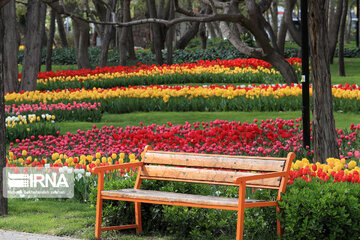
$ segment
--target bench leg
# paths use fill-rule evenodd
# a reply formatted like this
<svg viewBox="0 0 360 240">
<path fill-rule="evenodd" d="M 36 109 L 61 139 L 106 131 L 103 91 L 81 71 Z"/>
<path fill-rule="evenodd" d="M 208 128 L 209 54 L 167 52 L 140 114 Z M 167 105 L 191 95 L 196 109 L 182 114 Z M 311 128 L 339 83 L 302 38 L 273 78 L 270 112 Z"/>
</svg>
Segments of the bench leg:
<svg viewBox="0 0 360 240">
<path fill-rule="evenodd" d="M 239 206 L 237 220 L 237 229 L 236 240 L 242 240 L 243 238 L 243 230 L 244 220 L 245 202 L 245 194 L 246 186 L 245 182 L 241 183 L 240 182 L 239 191 Z"/>
<path fill-rule="evenodd" d="M 283 229 L 281 228 L 281 224 L 278 218 L 277 220 L 277 235 L 281 237 L 282 237 L 283 233 Z M 276 212 L 279 213 L 280 211 L 279 207 L 276 207 Z"/>
<path fill-rule="evenodd" d="M 97 201 L 96 214 L 96 220 L 95 231 L 95 235 L 96 239 L 101 239 L 101 232 L 102 216 L 102 206 L 103 201 L 101 197 L 98 197 Z"/>
<path fill-rule="evenodd" d="M 142 232 L 142 228 L 141 213 L 141 203 L 139 202 L 135 202 L 135 212 L 136 228 L 136 232 L 138 235 Z"/>
</svg>

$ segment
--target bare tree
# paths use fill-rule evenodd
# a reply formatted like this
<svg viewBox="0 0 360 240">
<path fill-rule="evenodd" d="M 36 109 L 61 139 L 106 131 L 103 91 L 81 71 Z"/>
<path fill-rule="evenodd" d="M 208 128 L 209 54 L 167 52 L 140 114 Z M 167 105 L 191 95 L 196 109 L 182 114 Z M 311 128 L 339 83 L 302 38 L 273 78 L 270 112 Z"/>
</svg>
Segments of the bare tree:
<svg viewBox="0 0 360 240">
<path fill-rule="evenodd" d="M 333 63 L 333 60 L 338 40 L 339 30 L 341 18 L 343 11 L 344 0 L 337 0 L 337 5 L 335 9 L 335 0 L 331 0 L 333 1 L 330 1 L 328 22 L 329 22 L 328 28 L 329 39 L 328 37 L 329 45 L 329 49 L 330 63 Z"/>
<path fill-rule="evenodd" d="M 127 55 L 127 45 L 128 31 L 128 27 L 126 26 L 121 28 L 119 42 L 119 55 L 120 65 L 126 65 Z M 129 22 L 130 20 L 130 0 L 123 0 L 122 3 L 122 21 L 125 22 Z"/>
<path fill-rule="evenodd" d="M 166 40 L 167 56 L 167 64 L 169 65 L 173 64 L 173 41 L 175 33 L 175 28 L 176 27 L 172 26 L 167 30 L 166 36 Z M 169 1 L 170 7 L 169 12 L 170 10 L 169 16 L 169 20 L 171 20 L 175 18 L 175 6 L 173 1 L 170 1 L 170 3 Z"/>
<path fill-rule="evenodd" d="M 3 11 L 4 29 L 4 45 L 6 46 L 6 50 L 4 53 L 4 57 L 5 85 L 5 92 L 12 92 L 17 91 L 19 83 L 18 78 L 18 64 L 17 59 L 19 42 L 17 29 L 16 28 L 16 17 L 15 0 L 11 0 L 2 10 Z"/>
<path fill-rule="evenodd" d="M 74 42 L 76 57 L 78 68 L 81 69 L 85 68 L 87 69 L 91 68 L 88 52 L 90 37 L 89 31 L 90 31 L 89 25 L 90 24 L 85 21 L 76 18 L 72 18 L 73 31 L 74 35 Z"/>
<path fill-rule="evenodd" d="M 344 42 L 349 44 L 350 43 L 351 31 L 352 26 L 351 9 L 352 9 L 351 2 L 349 5 L 347 17 L 347 21 L 345 33 L 345 38 Z"/>
<path fill-rule="evenodd" d="M 311 41 L 310 47 L 311 63 L 311 75 L 313 90 L 313 139 L 314 157 L 316 161 L 325 162 L 326 159 L 330 157 L 339 157 L 339 146 L 337 142 L 337 137 L 335 127 L 335 122 L 333 114 L 333 105 L 331 85 L 330 64 L 330 57 L 328 53 L 329 49 L 328 42 L 328 24 L 327 20 L 328 12 L 328 4 L 327 0 L 313 0 L 309 2 L 309 33 Z"/>
<path fill-rule="evenodd" d="M 128 29 L 128 39 L 127 44 L 128 58 L 131 60 L 135 60 L 136 58 L 135 50 L 134 39 L 133 33 L 132 26 L 129 26 Z"/>
<path fill-rule="evenodd" d="M 249 56 L 267 61 L 277 68 L 281 73 L 285 80 L 288 84 L 297 82 L 297 77 L 294 70 L 285 59 L 282 55 L 277 44 L 277 39 L 269 23 L 264 19 L 263 14 L 264 11 L 269 8 L 271 1 L 262 1 L 256 4 L 255 0 L 245 1 L 245 7 L 240 11 L 238 3 L 230 4 L 225 4 L 221 2 L 217 2 L 216 7 L 221 7 L 228 16 L 235 14 L 238 18 L 234 25 L 239 24 L 244 27 L 254 36 L 259 47 L 257 48 L 252 48 L 246 45 L 246 43 L 242 41 L 240 34 L 225 21 L 221 22 L 221 29 L 225 37 L 241 52 Z M 246 11 L 247 16 L 243 15 L 241 11 Z"/>
<path fill-rule="evenodd" d="M 215 39 L 217 37 L 215 32 L 214 25 L 213 27 L 212 23 L 206 23 L 206 27 L 209 32 L 210 36 L 211 39 Z"/>
<path fill-rule="evenodd" d="M 278 4 L 278 0 L 272 0 L 272 4 L 270 5 L 271 21 L 271 25 L 274 32 L 277 37 L 278 33 Z"/>
<path fill-rule="evenodd" d="M 108 53 L 113 34 L 114 34 L 115 30 L 114 26 L 109 25 L 105 25 L 101 26 L 100 24 L 98 31 L 100 36 L 101 42 L 101 49 L 99 59 L 99 66 L 101 67 L 105 67 L 107 63 Z M 98 16 L 101 21 L 111 21 L 114 16 L 114 15 L 111 13 L 115 11 L 117 0 L 111 0 L 106 4 L 105 2 L 101 1 L 93 1 Z"/>
<path fill-rule="evenodd" d="M 160 24 L 155 23 L 151 23 L 150 25 L 151 29 L 151 34 L 153 46 L 154 51 L 156 56 L 156 60 L 159 65 L 162 65 L 163 63 L 162 51 L 163 47 L 163 42 L 161 38 L 161 31 Z M 147 0 L 146 2 L 149 13 L 149 17 L 152 18 L 157 18 L 157 13 L 155 4 L 155 0 Z"/>
<path fill-rule="evenodd" d="M 61 16 L 61 14 L 60 14 L 56 12 L 55 11 L 56 16 L 56 20 L 58 28 L 58 30 L 62 47 L 68 47 L 67 39 L 66 37 L 66 33 L 63 20 Z"/>
<path fill-rule="evenodd" d="M 348 6 L 348 0 L 343 0 L 343 6 L 340 24 L 339 31 L 339 47 L 338 51 L 339 65 L 339 76 L 345 76 L 345 72 L 344 55 L 344 45 L 345 33 L 346 21 Z"/>
<path fill-rule="evenodd" d="M 4 69 L 4 35 L 5 35 L 3 22 L 5 22 L 3 11 L 3 7 L 11 0 L 0 0 L 0 216 L 8 215 L 8 203 L 7 198 L 4 198 L 3 178 L 3 170 L 6 166 L 6 136 L 5 115 L 5 110 L 4 87 L 5 78 Z"/>
<path fill-rule="evenodd" d="M 286 26 L 288 29 L 294 41 L 300 46 L 301 46 L 301 34 L 300 29 L 297 29 L 293 21 L 292 14 L 295 6 L 297 2 L 297 0 L 286 0 L 285 3 L 284 16 L 283 16 Z"/>
<path fill-rule="evenodd" d="M 42 20 L 43 13 L 46 9 L 46 5 L 42 4 L 40 0 L 29 0 L 27 6 L 27 12 L 26 16 L 27 22 L 26 28 L 25 45 L 22 76 L 20 87 L 21 90 L 30 91 L 36 90 L 36 83 L 37 75 L 39 71 L 41 63 L 41 45 L 42 33 L 42 29 L 41 25 L 45 25 L 45 16 Z"/>
<path fill-rule="evenodd" d="M 192 23 L 190 28 L 189 29 L 176 43 L 176 49 L 185 49 L 186 45 L 187 46 L 191 39 L 193 39 L 196 35 L 198 33 L 200 24 L 199 22 L 194 22 L 196 23 Z"/>
<path fill-rule="evenodd" d="M 55 30 L 55 24 L 56 12 L 53 10 L 51 10 L 50 17 L 50 21 L 49 34 L 47 42 L 46 59 L 45 66 L 46 64 L 46 71 L 51 71 L 52 67 L 52 56 Z"/>
</svg>

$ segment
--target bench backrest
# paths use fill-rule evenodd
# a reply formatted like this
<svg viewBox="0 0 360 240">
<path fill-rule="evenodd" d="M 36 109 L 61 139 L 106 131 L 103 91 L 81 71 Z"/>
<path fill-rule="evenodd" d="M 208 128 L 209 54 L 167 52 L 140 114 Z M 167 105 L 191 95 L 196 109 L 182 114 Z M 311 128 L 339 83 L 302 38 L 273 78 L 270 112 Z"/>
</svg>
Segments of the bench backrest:
<svg viewBox="0 0 360 240">
<path fill-rule="evenodd" d="M 243 176 L 271 172 L 285 171 L 289 172 L 292 160 L 292 153 L 286 158 L 262 157 L 236 156 L 223 155 L 171 152 L 155 151 L 151 150 L 151 146 L 147 146 L 144 151 L 144 155 L 142 160 L 144 164 L 139 176 L 140 179 L 149 179 L 175 181 L 199 183 L 211 184 L 230 185 L 236 186 L 233 182 L 236 178 Z M 249 181 L 247 186 L 252 187 L 279 189 L 284 178 L 270 178 L 258 180 Z"/>
</svg>

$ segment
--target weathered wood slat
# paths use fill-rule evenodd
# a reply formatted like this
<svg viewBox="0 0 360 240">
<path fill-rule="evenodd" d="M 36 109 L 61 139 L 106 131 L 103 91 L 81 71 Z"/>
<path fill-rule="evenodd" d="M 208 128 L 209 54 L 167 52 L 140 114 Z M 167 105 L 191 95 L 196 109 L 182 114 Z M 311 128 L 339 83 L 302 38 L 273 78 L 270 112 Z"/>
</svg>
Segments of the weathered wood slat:
<svg viewBox="0 0 360 240">
<path fill-rule="evenodd" d="M 149 165 L 145 165 L 142 167 L 141 176 L 143 178 L 147 178 L 151 177 L 160 178 L 170 181 L 183 179 L 190 183 L 191 180 L 198 181 L 203 181 L 207 183 L 232 183 L 237 178 L 243 176 L 256 175 L 262 173 L 241 172 L 218 170 L 213 170 L 192 168 L 178 167 L 161 166 Z M 268 186 L 275 187 L 279 187 L 280 182 L 280 178 L 269 178 L 265 179 L 250 181 L 247 184 Z"/>
<path fill-rule="evenodd" d="M 284 167 L 285 159 L 275 158 L 264 158 L 258 157 L 238 156 L 218 155 L 206 154 L 193 154 L 185 153 L 167 152 L 147 151 L 144 158 L 144 163 L 149 164 L 173 165 L 178 166 L 199 167 L 208 168 L 231 169 L 241 170 L 260 171 L 282 171 Z"/>
<path fill-rule="evenodd" d="M 173 179 L 157 177 L 142 177 L 142 179 L 157 180 L 169 181 L 170 180 L 176 182 L 183 182 L 194 183 L 205 184 L 214 185 L 231 186 L 239 186 L 239 184 L 232 183 L 216 182 L 204 181 L 196 180 L 178 179 Z M 254 184 L 248 184 L 245 186 L 252 188 L 259 188 L 270 189 L 274 189 L 278 190 L 279 188 L 279 186 L 270 186 Z"/>
<path fill-rule="evenodd" d="M 207 196 L 188 194 L 168 192 L 156 191 L 151 190 L 131 189 L 122 189 L 120 190 L 106 191 L 102 191 L 102 196 L 111 197 L 125 198 L 136 199 L 142 199 L 158 201 L 170 202 L 187 203 L 203 205 L 224 206 L 234 207 L 238 207 L 239 198 L 229 198 L 223 197 Z M 267 201 L 259 200 L 246 199 L 245 202 L 248 203 L 258 203 L 265 202 Z"/>
</svg>

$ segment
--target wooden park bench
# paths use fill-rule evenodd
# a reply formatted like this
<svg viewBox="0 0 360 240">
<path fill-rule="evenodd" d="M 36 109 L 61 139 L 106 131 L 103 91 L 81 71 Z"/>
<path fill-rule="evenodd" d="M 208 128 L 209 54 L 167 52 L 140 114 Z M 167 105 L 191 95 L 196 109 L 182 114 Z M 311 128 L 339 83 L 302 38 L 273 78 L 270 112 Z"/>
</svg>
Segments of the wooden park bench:
<svg viewBox="0 0 360 240">
<path fill-rule="evenodd" d="M 92 172 L 98 175 L 98 185 L 96 215 L 95 237 L 100 240 L 102 231 L 136 228 L 137 235 L 142 232 L 141 213 L 141 203 L 146 203 L 206 208 L 222 209 L 238 211 L 236 239 L 243 239 L 243 234 L 244 212 L 245 208 L 276 206 L 276 211 L 279 211 L 277 202 L 285 191 L 292 161 L 295 157 L 295 153 L 289 153 L 286 158 L 237 156 L 173 152 L 153 151 L 151 146 L 146 146 L 142 162 L 128 163 L 117 165 L 105 166 L 93 168 Z M 140 187 L 143 179 L 186 182 L 235 186 L 239 187 L 239 198 L 232 198 L 186 194 L 148 190 L 142 190 Z M 102 227 L 102 205 L 103 199 L 130 201 L 135 203 L 135 224 L 119 226 Z M 138 166 L 138 174 L 134 188 L 129 189 L 109 190 L 103 190 L 104 184 L 104 177 L 105 171 L 128 168 L 132 168 Z M 276 189 L 278 190 L 277 201 L 271 201 L 249 199 L 245 198 L 245 193 L 246 187 Z M 277 232 L 281 235 L 281 229 L 280 222 L 277 220 Z"/>
</svg>

